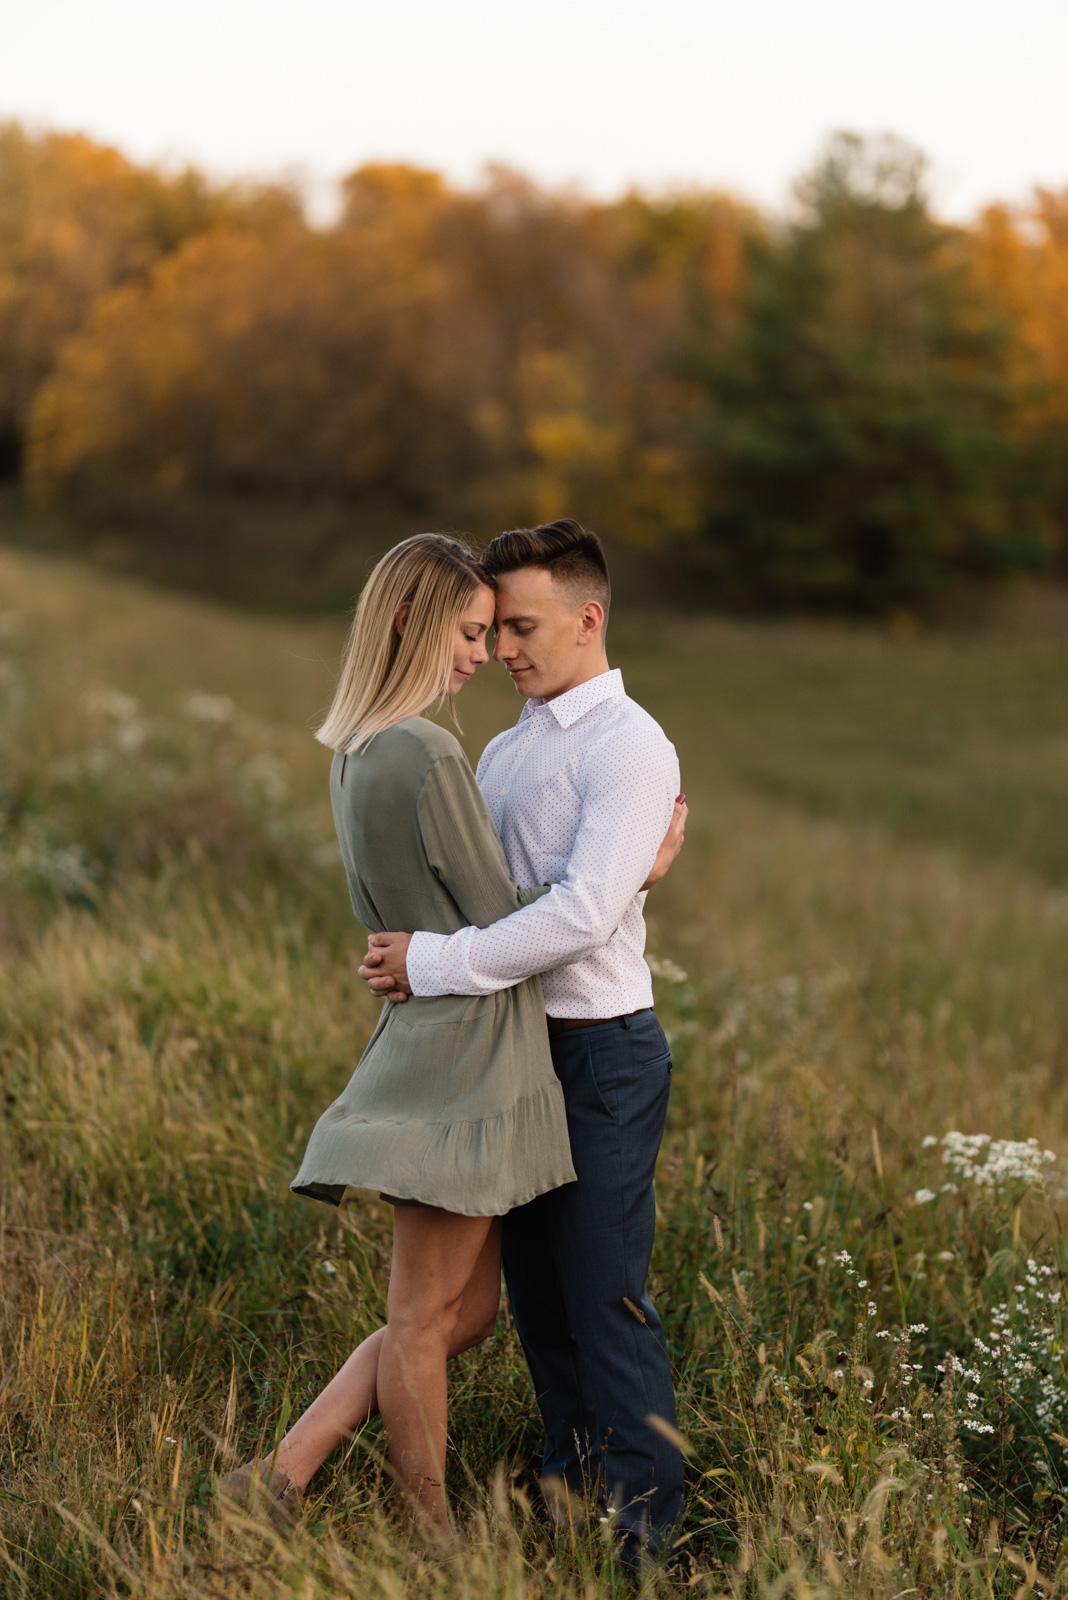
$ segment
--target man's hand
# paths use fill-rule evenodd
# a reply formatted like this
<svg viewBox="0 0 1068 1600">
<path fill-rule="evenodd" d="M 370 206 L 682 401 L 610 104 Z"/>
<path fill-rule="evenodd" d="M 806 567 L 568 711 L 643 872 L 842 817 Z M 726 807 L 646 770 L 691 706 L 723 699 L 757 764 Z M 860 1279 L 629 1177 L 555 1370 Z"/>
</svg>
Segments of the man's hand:
<svg viewBox="0 0 1068 1600">
<path fill-rule="evenodd" d="M 680 794 L 675 800 L 672 818 L 667 832 L 658 850 L 654 863 L 646 880 L 641 887 L 644 892 L 660 881 L 667 873 L 683 845 L 688 808 L 684 794 Z"/>
<path fill-rule="evenodd" d="M 369 936 L 368 952 L 359 970 L 359 976 L 365 980 L 374 995 L 399 1003 L 405 1001 L 412 993 L 407 977 L 406 958 L 412 935 L 405 933 L 386 932 Z"/>
</svg>

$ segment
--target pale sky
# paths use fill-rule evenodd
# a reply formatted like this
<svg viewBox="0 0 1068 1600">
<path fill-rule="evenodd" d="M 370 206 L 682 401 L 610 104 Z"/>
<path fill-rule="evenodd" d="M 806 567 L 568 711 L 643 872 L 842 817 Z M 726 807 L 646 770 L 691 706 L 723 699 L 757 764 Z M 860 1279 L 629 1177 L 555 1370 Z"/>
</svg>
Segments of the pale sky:
<svg viewBox="0 0 1068 1600">
<path fill-rule="evenodd" d="M 633 183 L 652 188 L 693 184 L 724 188 L 774 208 L 786 204 L 792 180 L 835 128 L 903 134 L 931 155 L 933 193 L 943 212 L 965 218 L 989 198 L 1023 199 L 1032 185 L 1068 186 L 1068 0 L 655 0 L 229 0 L 0 0 L 0 113 L 41 126 L 83 130 L 141 159 L 195 162 L 220 176 L 305 173 L 322 212 L 335 177 L 370 159 L 405 160 L 436 167 L 462 183 L 475 180 L 485 161 L 502 161 L 552 185 L 572 184 L 608 196 Z"/>
</svg>

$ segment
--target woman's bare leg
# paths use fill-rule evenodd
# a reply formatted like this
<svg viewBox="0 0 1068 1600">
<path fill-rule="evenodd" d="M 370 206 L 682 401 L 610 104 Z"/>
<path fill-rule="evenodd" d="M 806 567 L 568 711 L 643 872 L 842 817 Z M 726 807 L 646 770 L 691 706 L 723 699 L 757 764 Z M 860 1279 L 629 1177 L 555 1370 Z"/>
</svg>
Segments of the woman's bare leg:
<svg viewBox="0 0 1068 1600">
<path fill-rule="evenodd" d="M 302 1489 L 335 1448 L 378 1412 L 378 1365 L 385 1330 L 383 1326 L 365 1339 L 280 1442 L 273 1464 Z M 461 1297 L 459 1313 L 446 1352 L 451 1357 L 484 1340 L 492 1331 L 500 1301 L 500 1220 L 458 1218 L 462 1222 L 489 1223 L 488 1231 Z M 402 1207 L 401 1213 L 425 1209 Z M 394 1261 L 398 1257 L 395 1230 Z"/>
<path fill-rule="evenodd" d="M 494 1219 L 466 1217 L 429 1207 L 396 1208 L 387 1323 L 379 1351 L 377 1394 L 396 1482 L 417 1522 L 430 1530 L 450 1532 L 444 1484 L 447 1432 L 447 1395 L 446 1362 L 459 1325 L 464 1295 L 491 1234 L 500 1231 Z"/>
<path fill-rule="evenodd" d="M 355 1349 L 335 1376 L 288 1431 L 280 1443 L 274 1461 L 276 1467 L 303 1489 L 318 1468 L 341 1442 L 352 1435 L 377 1412 L 377 1375 L 378 1355 L 385 1327 L 376 1330 Z"/>
</svg>

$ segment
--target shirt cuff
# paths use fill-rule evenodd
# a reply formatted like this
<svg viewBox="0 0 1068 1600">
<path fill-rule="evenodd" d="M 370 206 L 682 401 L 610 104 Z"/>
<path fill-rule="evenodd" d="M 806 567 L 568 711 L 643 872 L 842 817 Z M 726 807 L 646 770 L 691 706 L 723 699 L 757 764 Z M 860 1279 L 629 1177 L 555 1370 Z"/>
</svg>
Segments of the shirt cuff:
<svg viewBox="0 0 1068 1600">
<path fill-rule="evenodd" d="M 449 936 L 423 931 L 414 933 L 409 944 L 406 961 L 408 980 L 414 997 L 439 997 L 450 992 L 442 983 L 439 973 L 441 954 Z"/>
</svg>

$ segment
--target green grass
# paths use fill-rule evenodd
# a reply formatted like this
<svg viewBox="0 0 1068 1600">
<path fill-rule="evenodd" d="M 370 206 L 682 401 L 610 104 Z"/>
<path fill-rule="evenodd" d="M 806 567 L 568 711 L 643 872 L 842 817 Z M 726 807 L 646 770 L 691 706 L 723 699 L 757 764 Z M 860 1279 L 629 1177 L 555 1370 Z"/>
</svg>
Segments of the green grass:
<svg viewBox="0 0 1068 1600">
<path fill-rule="evenodd" d="M 1059 1280 L 1064 1181 L 1059 1160 L 1045 1184 L 969 1182 L 917 1204 L 954 1175 L 922 1141 L 956 1128 L 1068 1152 L 1067 828 L 1068 635 L 1059 606 L 1031 599 L 983 633 L 905 636 L 841 628 L 622 617 L 612 625 L 613 659 L 677 744 L 693 815 L 684 857 L 649 905 L 659 1007 L 674 1044 L 677 1078 L 658 1182 L 660 1225 L 653 1286 L 676 1364 L 691 1493 L 675 1565 L 650 1583 L 664 1593 L 1014 1595 L 1036 1561 L 1049 1593 L 1063 1584 L 1068 1388 L 1061 1306 L 1036 1299 Z M 434 1567 L 411 1548 L 394 1520 L 375 1427 L 320 1475 L 306 1525 L 291 1545 L 210 1512 L 212 1472 L 272 1438 L 383 1314 L 391 1214 L 373 1195 L 333 1212 L 287 1193 L 308 1129 L 355 1063 L 376 1014 L 355 973 L 361 948 L 331 835 L 324 753 L 310 733 L 330 693 L 344 623 L 257 619 L 61 564 L 0 552 L 0 1587 L 11 1596 L 516 1597 L 624 1593 L 598 1536 L 539 1539 L 528 1515 L 539 1438 L 528 1383 L 505 1312 L 493 1340 L 455 1366 L 451 1489 L 473 1543 L 461 1571 Z M 460 702 L 471 753 L 517 712 L 513 690 L 489 667 Z M 942 1371 L 953 1351 L 976 1373 L 974 1411 Z M 987 1351 L 1016 1340 L 1035 1372 L 1000 1365 Z M 919 1323 L 907 1346 L 877 1336 Z"/>
</svg>

